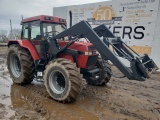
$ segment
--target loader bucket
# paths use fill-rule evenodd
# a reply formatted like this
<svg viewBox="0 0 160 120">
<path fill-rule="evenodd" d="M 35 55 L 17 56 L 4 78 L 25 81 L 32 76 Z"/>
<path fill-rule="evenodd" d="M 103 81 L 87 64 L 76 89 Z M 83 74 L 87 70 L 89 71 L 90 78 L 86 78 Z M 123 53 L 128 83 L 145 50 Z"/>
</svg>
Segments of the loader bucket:
<svg viewBox="0 0 160 120">
<path fill-rule="evenodd" d="M 140 81 L 143 81 L 147 78 L 151 77 L 152 72 L 154 72 L 154 71 L 159 69 L 157 65 L 156 65 L 152 59 L 151 60 L 147 54 L 144 55 L 140 57 L 137 57 L 135 61 L 134 58 L 131 62 L 131 69 L 135 80 L 136 79 Z"/>
<path fill-rule="evenodd" d="M 153 60 L 149 58 L 149 57 L 146 53 L 145 56 L 142 60 L 143 65 L 147 68 L 149 68 L 147 69 L 151 72 L 153 72 L 159 69 L 158 67 Z"/>
</svg>

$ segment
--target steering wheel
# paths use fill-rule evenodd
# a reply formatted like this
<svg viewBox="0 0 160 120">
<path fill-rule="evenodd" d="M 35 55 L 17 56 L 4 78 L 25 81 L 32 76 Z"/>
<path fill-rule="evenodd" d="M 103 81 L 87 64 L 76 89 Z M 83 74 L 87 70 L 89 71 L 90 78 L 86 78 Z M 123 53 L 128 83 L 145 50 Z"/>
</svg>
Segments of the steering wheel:
<svg viewBox="0 0 160 120">
<path fill-rule="evenodd" d="M 60 33 L 57 31 L 49 31 L 51 32 L 46 32 L 45 31 L 44 36 L 47 41 L 50 41 L 48 40 L 54 36 L 54 33 Z M 52 33 L 51 35 L 49 34 Z"/>
<path fill-rule="evenodd" d="M 55 36 L 54 35 L 54 33 L 60 33 L 57 31 L 49 31 L 51 32 L 46 32 L 45 31 L 44 36 L 49 37 Z M 50 35 L 48 34 L 52 33 L 52 35 Z"/>
</svg>

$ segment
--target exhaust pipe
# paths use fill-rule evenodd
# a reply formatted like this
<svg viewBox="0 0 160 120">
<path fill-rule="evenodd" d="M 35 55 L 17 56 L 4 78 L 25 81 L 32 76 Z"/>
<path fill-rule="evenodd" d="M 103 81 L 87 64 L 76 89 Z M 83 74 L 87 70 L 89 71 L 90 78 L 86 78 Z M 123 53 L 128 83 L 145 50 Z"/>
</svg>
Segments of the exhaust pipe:
<svg viewBox="0 0 160 120">
<path fill-rule="evenodd" d="M 69 11 L 70 21 L 70 27 L 72 27 L 72 11 Z"/>
</svg>

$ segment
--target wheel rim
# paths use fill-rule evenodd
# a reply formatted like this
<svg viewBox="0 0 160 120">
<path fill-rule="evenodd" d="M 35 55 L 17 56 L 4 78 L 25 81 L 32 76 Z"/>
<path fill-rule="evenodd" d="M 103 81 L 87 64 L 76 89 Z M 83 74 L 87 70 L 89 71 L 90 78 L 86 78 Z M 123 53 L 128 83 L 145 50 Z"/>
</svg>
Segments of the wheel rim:
<svg viewBox="0 0 160 120">
<path fill-rule="evenodd" d="M 65 81 L 66 81 L 64 76 L 62 72 L 58 71 L 52 71 L 49 77 L 49 85 L 51 89 L 54 93 L 59 94 L 63 93 L 65 89 Z"/>
<path fill-rule="evenodd" d="M 10 61 L 10 66 L 12 74 L 17 78 L 21 75 L 21 67 L 19 59 L 17 55 L 15 54 L 11 54 Z"/>
</svg>

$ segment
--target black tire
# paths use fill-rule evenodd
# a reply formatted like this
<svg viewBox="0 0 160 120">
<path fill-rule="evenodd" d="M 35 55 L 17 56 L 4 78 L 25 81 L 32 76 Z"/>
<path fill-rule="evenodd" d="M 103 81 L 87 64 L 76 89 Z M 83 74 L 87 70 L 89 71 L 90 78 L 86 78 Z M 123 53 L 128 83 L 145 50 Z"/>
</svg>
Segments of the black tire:
<svg viewBox="0 0 160 120">
<path fill-rule="evenodd" d="M 8 50 L 7 59 L 7 66 L 11 77 L 14 83 L 22 85 L 28 84 L 32 82 L 34 77 L 35 68 L 34 67 L 34 62 L 29 52 L 29 51 L 24 48 L 23 48 L 16 44 L 17 45 L 13 45 L 9 46 Z M 20 70 L 15 70 L 18 68 Z"/>
<path fill-rule="evenodd" d="M 44 72 L 44 76 L 45 86 L 47 90 L 47 91 L 51 97 L 55 100 L 57 100 L 64 103 L 67 102 L 71 102 L 75 101 L 76 98 L 80 93 L 83 87 L 82 81 L 82 77 L 78 68 L 70 61 L 66 59 L 62 58 L 58 58 L 58 59 L 53 60 L 48 63 Z"/>
<path fill-rule="evenodd" d="M 100 69 L 102 70 L 99 72 L 99 75 L 96 79 L 96 76 L 92 77 L 84 76 L 88 84 L 98 86 L 103 86 L 107 84 L 105 83 L 108 83 L 111 77 L 109 73 L 106 73 L 102 63 L 101 60 L 98 60 L 96 64 L 96 66 Z M 109 64 L 107 63 L 106 63 L 109 69 L 111 70 L 111 68 Z"/>
</svg>

